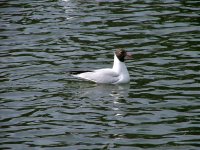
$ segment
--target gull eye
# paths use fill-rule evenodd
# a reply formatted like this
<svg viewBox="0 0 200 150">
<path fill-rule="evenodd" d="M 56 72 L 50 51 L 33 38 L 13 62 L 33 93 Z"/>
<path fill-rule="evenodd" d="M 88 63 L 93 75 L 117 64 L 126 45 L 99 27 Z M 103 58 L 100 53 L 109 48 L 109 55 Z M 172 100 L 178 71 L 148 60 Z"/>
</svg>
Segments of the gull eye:
<svg viewBox="0 0 200 150">
<path fill-rule="evenodd" d="M 119 55 L 125 55 L 126 54 L 125 51 L 121 50 L 119 53 L 121 54 Z"/>
<path fill-rule="evenodd" d="M 122 53 L 125 51 L 121 50 L 119 52 L 120 54 L 124 54 Z"/>
</svg>

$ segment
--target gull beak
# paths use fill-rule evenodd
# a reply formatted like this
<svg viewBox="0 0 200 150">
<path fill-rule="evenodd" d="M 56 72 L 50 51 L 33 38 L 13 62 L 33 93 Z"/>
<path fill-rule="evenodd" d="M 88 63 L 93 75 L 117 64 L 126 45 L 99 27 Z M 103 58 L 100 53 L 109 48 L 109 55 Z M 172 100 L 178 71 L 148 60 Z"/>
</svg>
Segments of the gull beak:
<svg viewBox="0 0 200 150">
<path fill-rule="evenodd" d="M 127 51 L 125 58 L 128 59 L 132 59 L 132 54 L 128 52 Z"/>
</svg>

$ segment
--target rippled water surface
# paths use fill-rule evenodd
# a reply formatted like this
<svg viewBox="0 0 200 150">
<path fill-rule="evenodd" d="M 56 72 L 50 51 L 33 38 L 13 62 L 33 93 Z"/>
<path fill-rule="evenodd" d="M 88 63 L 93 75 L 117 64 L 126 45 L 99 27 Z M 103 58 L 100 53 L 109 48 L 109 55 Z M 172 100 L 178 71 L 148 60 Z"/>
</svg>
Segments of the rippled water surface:
<svg viewBox="0 0 200 150">
<path fill-rule="evenodd" d="M 35 0 L 14 0 L 10 1 L 0 0 L 0 7 L 0 127 L 0 149 L 65 149 L 125 149 L 131 149 L 138 150 L 143 149 L 198 150 L 200 146 L 200 37 L 200 2 L 196 0 L 181 1 L 171 0 L 167 1 L 139 0 L 50 0 L 43 1 Z M 75 69 L 92 69 L 112 67 L 113 59 L 113 53 L 116 48 L 123 48 L 132 53 L 134 59 L 126 61 L 131 78 L 130 84 L 124 85 L 100 85 L 80 80 L 72 77 L 65 72 Z"/>
</svg>

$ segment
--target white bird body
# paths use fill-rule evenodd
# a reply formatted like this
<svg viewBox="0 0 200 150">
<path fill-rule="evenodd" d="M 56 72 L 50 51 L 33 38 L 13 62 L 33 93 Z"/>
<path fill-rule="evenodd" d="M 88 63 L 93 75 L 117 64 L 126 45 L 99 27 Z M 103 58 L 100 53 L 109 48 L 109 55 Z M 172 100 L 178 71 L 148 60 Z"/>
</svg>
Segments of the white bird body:
<svg viewBox="0 0 200 150">
<path fill-rule="evenodd" d="M 73 76 L 77 77 L 91 81 L 98 83 L 111 84 L 119 84 L 128 83 L 130 81 L 130 77 L 126 66 L 124 61 L 120 61 L 118 57 L 117 58 L 116 53 L 114 53 L 114 60 L 113 67 L 111 68 L 99 69 L 74 75 Z M 124 55 L 123 59 L 125 57 Z"/>
</svg>

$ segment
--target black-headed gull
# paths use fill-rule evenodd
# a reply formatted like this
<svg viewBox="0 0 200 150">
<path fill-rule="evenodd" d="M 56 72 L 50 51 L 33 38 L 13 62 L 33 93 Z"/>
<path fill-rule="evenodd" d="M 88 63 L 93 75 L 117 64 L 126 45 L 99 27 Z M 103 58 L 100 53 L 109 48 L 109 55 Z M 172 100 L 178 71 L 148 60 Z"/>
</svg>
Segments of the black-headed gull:
<svg viewBox="0 0 200 150">
<path fill-rule="evenodd" d="M 114 54 L 114 60 L 113 67 L 111 68 L 99 69 L 91 71 L 69 71 L 74 75 L 72 76 L 80 78 L 95 82 L 96 83 L 113 84 L 118 84 L 127 83 L 130 81 L 130 77 L 126 66 L 124 60 L 125 62 L 125 58 L 131 58 L 131 54 L 127 53 L 125 50 L 121 49 L 117 49 Z"/>
</svg>

